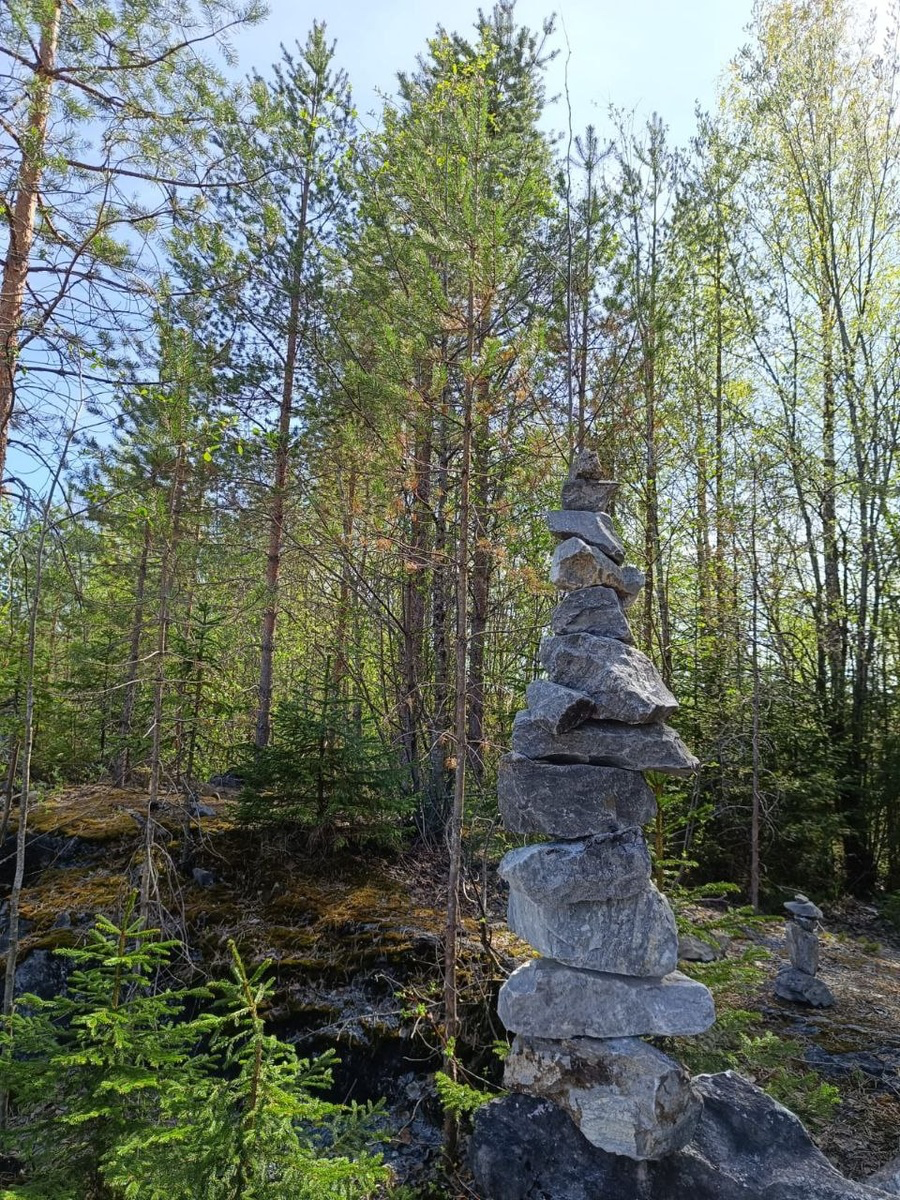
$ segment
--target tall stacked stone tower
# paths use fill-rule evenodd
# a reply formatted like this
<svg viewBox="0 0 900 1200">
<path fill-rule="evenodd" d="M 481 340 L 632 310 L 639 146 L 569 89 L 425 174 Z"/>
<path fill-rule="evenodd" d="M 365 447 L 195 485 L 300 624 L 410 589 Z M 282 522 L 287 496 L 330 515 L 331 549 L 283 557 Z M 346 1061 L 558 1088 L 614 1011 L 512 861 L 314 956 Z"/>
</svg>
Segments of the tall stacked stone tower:
<svg viewBox="0 0 900 1200">
<path fill-rule="evenodd" d="M 562 490 L 562 510 L 548 513 L 549 528 L 558 539 L 550 577 L 562 593 L 539 657 L 548 678 L 535 680 L 527 689 L 528 708 L 515 717 L 511 752 L 501 761 L 498 788 L 502 818 L 508 831 L 552 838 L 506 854 L 499 871 L 510 887 L 508 926 L 541 954 L 518 968 L 500 990 L 499 1016 L 515 1039 L 505 1068 L 506 1087 L 552 1101 L 569 1113 L 588 1141 L 608 1152 L 638 1160 L 657 1159 L 687 1144 L 701 1107 L 683 1067 L 642 1040 L 642 1036 L 699 1034 L 714 1022 L 714 1008 L 709 990 L 677 972 L 677 934 L 672 910 L 651 881 L 651 859 L 640 827 L 655 816 L 656 803 L 643 771 L 688 775 L 699 765 L 666 721 L 678 705 L 649 659 L 634 647 L 626 613 L 644 582 L 640 572 L 624 563 L 624 551 L 607 512 L 616 485 L 604 480 L 595 453 L 579 453 Z"/>
</svg>

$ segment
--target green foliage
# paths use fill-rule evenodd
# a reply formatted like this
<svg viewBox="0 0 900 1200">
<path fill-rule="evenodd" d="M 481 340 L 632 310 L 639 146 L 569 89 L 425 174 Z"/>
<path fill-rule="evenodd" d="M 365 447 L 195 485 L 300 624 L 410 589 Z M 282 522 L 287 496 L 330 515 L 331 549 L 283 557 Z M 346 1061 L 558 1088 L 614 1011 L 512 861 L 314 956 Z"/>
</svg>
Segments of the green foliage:
<svg viewBox="0 0 900 1200">
<path fill-rule="evenodd" d="M 491 1093 L 453 1079 L 443 1072 L 439 1071 L 435 1073 L 435 1082 L 439 1098 L 445 1110 L 455 1117 L 469 1115 L 485 1104 L 496 1098 L 497 1093 Z"/>
<path fill-rule="evenodd" d="M 900 933 L 900 892 L 894 892 L 884 897 L 880 907 L 880 912 L 882 917 Z"/>
<path fill-rule="evenodd" d="M 723 881 L 709 881 L 689 888 L 679 889 L 675 894 L 689 901 L 697 901 L 710 898 L 721 898 L 740 895 L 741 888 L 733 882 Z"/>
<path fill-rule="evenodd" d="M 832 1118 L 842 1101 L 838 1086 L 823 1081 L 815 1071 L 799 1072 L 781 1069 L 766 1082 L 766 1091 L 793 1111 L 808 1125 L 814 1128 Z"/>
<path fill-rule="evenodd" d="M 9 1093 L 13 1119 L 1 1138 L 4 1151 L 26 1163 L 26 1181 L 6 1194 L 27 1200 L 355 1200 L 371 1195 L 387 1172 L 368 1147 L 372 1139 L 372 1108 L 343 1108 L 314 1095 L 329 1085 L 332 1053 L 313 1061 L 299 1059 L 293 1047 L 265 1031 L 263 1014 L 273 989 L 265 964 L 248 972 L 232 943 L 231 977 L 206 989 L 157 991 L 153 983 L 166 968 L 175 943 L 163 941 L 134 918 L 132 903 L 120 927 L 101 917 L 84 947 L 62 952 L 75 961 L 67 996 L 48 1001 L 23 996 L 0 1040 L 0 1086 Z"/>
<path fill-rule="evenodd" d="M 719 1072 L 740 1067 L 739 1050 L 750 1029 L 761 1019 L 758 1013 L 738 1008 L 726 1008 L 718 1011 L 716 1023 L 707 1031 L 690 1039 L 673 1039 L 678 1057 L 692 1074 Z"/>
<path fill-rule="evenodd" d="M 511 1050 L 511 1044 L 505 1040 L 501 1039 L 496 1039 L 492 1044 L 491 1048 L 492 1054 L 503 1062 L 507 1059 Z"/>
<path fill-rule="evenodd" d="M 732 1069 L 753 1080 L 807 1123 L 813 1125 L 828 1119 L 840 1102 L 840 1093 L 837 1087 L 822 1080 L 816 1072 L 804 1069 L 798 1060 L 796 1044 L 762 1028 L 761 1013 L 738 1008 L 720 1010 L 716 1024 L 711 1029 L 695 1038 L 675 1041 L 676 1053 L 692 1073 L 713 1073 Z"/>
<path fill-rule="evenodd" d="M 768 952 L 758 947 L 749 947 L 738 957 L 732 956 L 706 963 L 689 963 L 689 973 L 707 986 L 715 995 L 725 993 L 748 991 L 763 982 L 765 975 L 761 959 L 768 958 Z"/>
<path fill-rule="evenodd" d="M 246 782 L 237 804 L 236 817 L 242 823 L 256 825 L 288 824 L 309 831 L 314 840 L 340 841 L 349 839 L 383 842 L 395 841 L 400 828 L 400 818 L 411 810 L 411 802 L 401 791 L 401 773 L 378 733 L 373 721 L 355 709 L 352 703 L 326 689 L 318 694 L 311 687 L 302 689 L 298 697 L 279 706 L 275 714 L 272 740 L 265 749 L 248 748 L 241 770 Z"/>
</svg>

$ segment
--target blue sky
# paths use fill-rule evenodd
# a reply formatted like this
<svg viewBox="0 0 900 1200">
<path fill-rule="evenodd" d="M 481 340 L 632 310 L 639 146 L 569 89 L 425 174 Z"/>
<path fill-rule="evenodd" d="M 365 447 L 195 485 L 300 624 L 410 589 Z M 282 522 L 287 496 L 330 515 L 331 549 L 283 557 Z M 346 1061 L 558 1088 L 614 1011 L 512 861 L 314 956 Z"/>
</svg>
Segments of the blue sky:
<svg viewBox="0 0 900 1200">
<path fill-rule="evenodd" d="M 693 133 L 695 101 L 708 109 L 714 102 L 717 79 L 746 38 L 743 30 L 750 19 L 753 0 L 567 0 L 555 6 L 536 0 L 519 0 L 516 10 L 520 22 L 536 28 L 552 10 L 559 16 L 555 43 L 561 51 L 551 70 L 548 93 L 562 92 L 567 34 L 570 53 L 568 69 L 575 132 L 591 121 L 603 132 L 608 104 L 637 109 L 645 117 L 657 110 L 670 128 L 673 141 L 683 144 Z M 478 8 L 478 0 L 383 0 L 378 4 L 359 0 L 270 0 L 271 15 L 263 25 L 242 33 L 237 47 L 242 68 L 264 70 L 279 54 L 279 42 L 302 41 L 313 19 L 325 19 L 330 36 L 337 40 L 337 61 L 348 71 L 362 117 L 378 108 L 377 91 L 392 91 L 397 71 L 410 69 L 438 24 L 464 32 L 470 30 Z M 563 130 L 567 119 L 562 102 L 547 114 L 549 127 Z M 489 10 L 492 0 L 483 0 L 482 7 Z"/>
</svg>

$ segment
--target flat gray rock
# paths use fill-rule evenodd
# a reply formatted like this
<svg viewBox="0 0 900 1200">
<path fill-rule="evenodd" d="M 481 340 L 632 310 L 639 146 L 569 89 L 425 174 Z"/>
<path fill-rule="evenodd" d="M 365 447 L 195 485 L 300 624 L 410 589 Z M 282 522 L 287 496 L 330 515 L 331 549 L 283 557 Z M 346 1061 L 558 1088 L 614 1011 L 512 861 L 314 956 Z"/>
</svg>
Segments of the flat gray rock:
<svg viewBox="0 0 900 1200">
<path fill-rule="evenodd" d="M 636 593 L 635 582 L 627 579 L 623 569 L 600 550 L 576 537 L 570 537 L 557 545 L 551 560 L 550 581 L 563 592 L 593 586 L 605 586 L 611 588 L 622 598 L 624 603 Z"/>
<path fill-rule="evenodd" d="M 581 510 L 608 513 L 610 505 L 618 485 L 610 481 L 579 478 L 570 478 L 563 483 L 561 493 L 561 503 L 564 510 Z"/>
<path fill-rule="evenodd" d="M 633 644 L 633 636 L 618 595 L 610 588 L 598 585 L 579 589 L 566 593 L 551 614 L 551 629 L 555 634 L 590 633 L 600 636 L 616 638 L 629 644 Z"/>
<path fill-rule="evenodd" d="M 672 1059 L 638 1039 L 601 1040 L 588 1038 L 549 1040 L 517 1035 L 505 1063 L 504 1087 L 551 1100 L 567 1112 L 588 1142 L 608 1152 L 638 1160 L 655 1160 L 680 1149 L 691 1139 L 702 1107 L 685 1070 Z"/>
<path fill-rule="evenodd" d="M 512 850 L 505 855 L 499 866 L 499 874 L 513 890 L 523 894 L 534 903 L 554 905 L 627 899 L 646 889 L 651 875 L 651 860 L 644 837 L 638 830 L 630 829 L 620 833 L 601 835 L 581 841 L 543 843 Z"/>
<path fill-rule="evenodd" d="M 815 933 L 803 928 L 795 921 L 789 921 L 786 926 L 785 935 L 791 966 L 809 975 L 814 975 L 818 972 L 819 960 L 819 939 Z"/>
<path fill-rule="evenodd" d="M 805 897 L 797 897 L 793 900 L 784 903 L 784 907 L 792 916 L 810 920 L 821 920 L 823 916 L 822 910 L 812 902 Z"/>
<path fill-rule="evenodd" d="M 655 817 L 657 804 L 653 793 L 640 773 L 613 767 L 551 764 L 513 753 L 501 757 L 498 774 L 498 793 L 500 812 L 505 828 L 513 833 L 538 834 L 571 839 L 616 831 L 624 827 L 642 826 Z"/>
<path fill-rule="evenodd" d="M 599 549 L 617 564 L 623 563 L 625 556 L 624 546 L 615 531 L 610 518 L 605 512 L 592 512 L 585 510 L 564 510 L 549 511 L 545 514 L 546 522 L 551 533 L 562 539 L 576 537 Z"/>
<path fill-rule="evenodd" d="M 665 898 L 649 881 L 646 890 L 622 900 L 553 905 L 535 902 L 522 893 L 510 889 L 508 908 L 508 927 L 519 937 L 543 955 L 569 966 L 600 972 L 630 976 L 662 978 L 677 966 L 677 933 L 674 916 Z"/>
<path fill-rule="evenodd" d="M 502 985 L 498 999 L 498 1014 L 506 1030 L 544 1038 L 594 1037 L 615 1038 L 642 1036 L 688 1036 L 703 1033 L 716 1021 L 712 995 L 704 985 L 676 971 L 662 979 L 617 976 L 570 968 L 547 958 L 534 958 L 520 965 Z"/>
<path fill-rule="evenodd" d="M 563 734 L 555 734 L 528 710 L 523 710 L 514 719 L 512 735 L 512 750 L 531 759 L 545 759 L 559 764 L 572 763 L 612 766 L 633 771 L 650 770 L 687 777 L 698 769 L 700 763 L 688 750 L 674 729 L 662 723 L 631 725 L 619 722 L 590 720 Z"/>
<path fill-rule="evenodd" d="M 529 709 L 555 734 L 564 733 L 576 727 L 596 714 L 596 707 L 594 701 L 584 693 L 559 685 L 548 680 L 537 679 L 531 682 L 526 689 L 526 697 Z"/>
<path fill-rule="evenodd" d="M 591 1145 L 561 1108 L 547 1099 L 513 1092 L 478 1109 L 468 1153 L 478 1196 L 485 1200 L 884 1200 L 889 1192 L 842 1177 L 815 1145 L 797 1117 L 758 1088 L 732 1072 L 716 1075 L 695 1077 L 692 1084 L 703 1100 L 703 1109 L 691 1142 L 683 1149 L 656 1161 L 638 1162 Z"/>
<path fill-rule="evenodd" d="M 707 963 L 718 960 L 724 957 L 724 952 L 720 947 L 690 933 L 679 934 L 678 947 L 678 955 L 679 961 L 683 961 Z"/>
<path fill-rule="evenodd" d="M 832 992 L 821 979 L 792 967 L 783 968 L 777 973 L 774 983 L 774 994 L 782 999 L 819 1008 L 833 1007 L 835 1001 Z"/>
<path fill-rule="evenodd" d="M 575 633 L 544 638 L 539 651 L 540 662 L 552 682 L 589 696 L 595 704 L 594 718 L 636 724 L 667 720 L 677 709 L 677 701 L 664 683 L 653 663 L 640 651 L 616 639 L 584 633 Z"/>
</svg>

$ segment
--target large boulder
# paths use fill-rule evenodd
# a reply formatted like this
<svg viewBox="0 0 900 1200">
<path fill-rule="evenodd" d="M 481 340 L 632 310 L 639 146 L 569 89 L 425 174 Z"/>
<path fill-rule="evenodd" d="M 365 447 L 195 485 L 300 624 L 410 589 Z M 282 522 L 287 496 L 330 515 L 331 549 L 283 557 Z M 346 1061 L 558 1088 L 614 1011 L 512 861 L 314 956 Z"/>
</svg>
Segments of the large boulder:
<svg viewBox="0 0 900 1200">
<path fill-rule="evenodd" d="M 818 1150 L 796 1116 L 739 1076 L 729 1073 L 698 1077 L 692 1082 L 703 1099 L 703 1108 L 693 1139 L 684 1149 L 655 1162 L 639 1162 L 593 1147 L 561 1108 L 546 1099 L 511 1093 L 477 1111 L 469 1158 L 481 1200 L 884 1200 L 887 1192 L 843 1178 Z"/>
<path fill-rule="evenodd" d="M 572 460 L 569 479 L 562 486 L 562 505 L 564 509 L 585 510 L 608 512 L 613 497 L 618 487 L 618 483 L 603 478 L 603 471 L 597 454 L 593 451 L 580 451 Z"/>
<path fill-rule="evenodd" d="M 608 482 L 579 479 L 570 479 L 563 482 L 561 494 L 561 502 L 564 509 L 571 510 L 585 510 L 603 512 L 607 512 L 611 501 L 611 490 Z"/>
<path fill-rule="evenodd" d="M 679 961 L 686 961 L 706 963 L 715 961 L 724 957 L 724 953 L 721 947 L 710 942 L 692 933 L 680 933 L 678 944 L 678 953 Z"/>
<path fill-rule="evenodd" d="M 546 958 L 534 958 L 520 965 L 502 985 L 498 999 L 498 1014 L 506 1030 L 544 1038 L 592 1037 L 617 1038 L 651 1035 L 688 1036 L 705 1032 L 715 1021 L 714 1004 L 709 990 L 702 984 L 676 971 L 662 979 L 616 976 L 572 968 Z"/>
<path fill-rule="evenodd" d="M 617 564 L 621 564 L 625 559 L 624 547 L 613 527 L 611 520 L 605 513 L 582 510 L 547 511 L 546 518 L 549 530 L 559 538 L 578 537 L 583 541 L 599 549 Z"/>
<path fill-rule="evenodd" d="M 518 1035 L 505 1062 L 504 1087 L 552 1100 L 567 1112 L 589 1142 L 609 1152 L 639 1160 L 656 1159 L 681 1148 L 691 1139 L 700 1111 L 700 1102 L 683 1067 L 666 1055 L 638 1039 L 539 1039 Z"/>
<path fill-rule="evenodd" d="M 46 1000 L 50 1000 L 65 992 L 69 968 L 69 960 L 45 948 L 33 950 L 17 966 L 15 971 L 14 990 L 17 997 L 26 994 L 34 995 Z"/>
<path fill-rule="evenodd" d="M 511 890 L 522 893 L 535 903 L 552 905 L 620 900 L 633 896 L 647 888 L 651 872 L 651 860 L 643 834 L 632 828 L 621 833 L 601 835 L 581 841 L 553 842 L 523 847 L 508 852 L 500 863 L 499 874 L 510 886 Z"/>
<path fill-rule="evenodd" d="M 524 894 L 510 889 L 507 926 L 518 936 L 544 955 L 563 964 L 592 971 L 632 976 L 661 978 L 675 969 L 678 959 L 678 937 L 674 916 L 665 897 L 649 882 L 646 890 L 622 900 L 566 904 L 537 903 Z"/>
<path fill-rule="evenodd" d="M 616 638 L 629 644 L 633 643 L 633 636 L 618 595 L 609 587 L 597 585 L 566 592 L 551 614 L 551 629 L 555 634 L 586 633 Z"/>
<path fill-rule="evenodd" d="M 571 461 L 569 474 L 570 478 L 582 478 L 602 482 L 610 489 L 610 497 L 618 487 L 618 483 L 604 478 L 604 470 L 597 450 L 581 448 L 574 453 Z"/>
<path fill-rule="evenodd" d="M 607 1153 L 591 1145 L 574 1124 L 569 1115 L 552 1100 L 512 1092 L 480 1108 L 476 1113 L 468 1155 L 477 1195 L 482 1200 L 638 1200 L 637 1179 L 648 1171 L 648 1165 Z"/>
<path fill-rule="evenodd" d="M 593 718 L 636 724 L 664 721 L 678 709 L 678 703 L 663 681 L 654 665 L 642 652 L 616 639 L 583 633 L 545 637 L 540 648 L 540 662 L 553 683 L 589 696 L 594 703 Z"/>
<path fill-rule="evenodd" d="M 629 564 L 624 564 L 621 569 L 626 593 L 622 600 L 624 611 L 629 610 L 635 602 L 646 581 L 646 575 L 637 567 Z"/>
<path fill-rule="evenodd" d="M 659 1183 L 653 1200 L 668 1200 L 676 1194 L 696 1200 L 808 1200 L 877 1200 L 879 1192 L 842 1177 L 815 1144 L 796 1115 L 733 1071 L 697 1077 L 693 1081 L 703 1101 L 703 1112 L 694 1138 L 688 1147 L 668 1163 L 658 1164 Z"/>
<path fill-rule="evenodd" d="M 615 767 L 636 772 L 650 770 L 686 777 L 698 769 L 699 764 L 672 727 L 656 722 L 633 726 L 622 722 L 589 720 L 563 734 L 556 734 L 530 710 L 523 710 L 515 717 L 512 734 L 512 748 L 515 753 L 534 759 L 545 759 L 558 764 L 577 763 Z"/>
<path fill-rule="evenodd" d="M 798 893 L 793 900 L 784 903 L 784 907 L 792 916 L 803 919 L 817 921 L 823 918 L 822 910 L 805 896 Z"/>
<path fill-rule="evenodd" d="M 868 1186 L 878 1188 L 892 1196 L 900 1196 L 900 1156 L 897 1156 L 868 1177 L 865 1181 Z"/>
<path fill-rule="evenodd" d="M 644 825 L 656 815 L 656 801 L 652 791 L 640 773 L 613 767 L 581 765 L 557 765 L 512 753 L 501 757 L 498 775 L 498 794 L 500 811 L 506 830 L 515 833 L 537 833 L 559 838 L 575 839 L 618 830 L 624 827 Z"/>
</svg>

